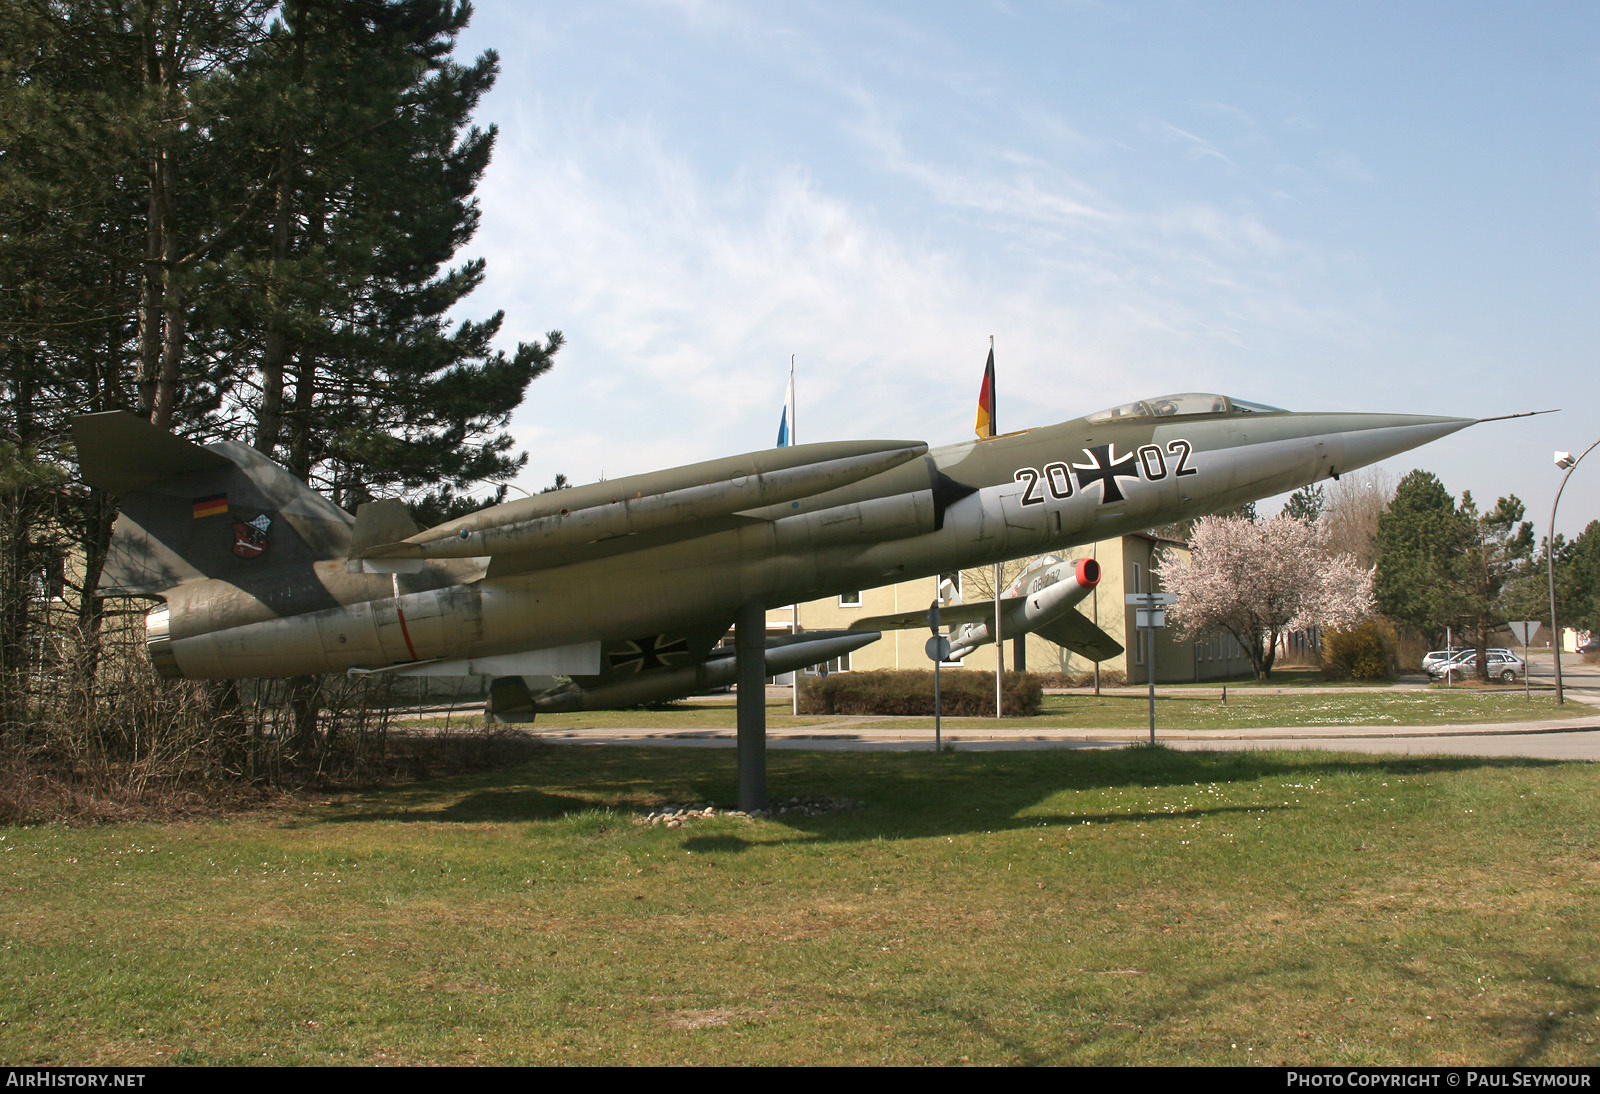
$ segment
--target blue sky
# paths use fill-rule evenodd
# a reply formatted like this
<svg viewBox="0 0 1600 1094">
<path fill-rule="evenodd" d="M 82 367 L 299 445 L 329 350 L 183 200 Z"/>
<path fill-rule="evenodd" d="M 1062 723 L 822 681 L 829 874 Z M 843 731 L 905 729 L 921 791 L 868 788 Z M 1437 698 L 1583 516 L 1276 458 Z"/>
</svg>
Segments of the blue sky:
<svg viewBox="0 0 1600 1094">
<path fill-rule="evenodd" d="M 791 354 L 797 359 L 800 441 L 893 436 L 944 444 L 967 437 L 989 336 L 995 336 L 1002 430 L 1047 424 L 1148 394 L 1209 389 L 1286 407 L 1484 416 L 1560 406 L 1561 415 L 1478 426 L 1391 463 L 1396 476 L 1419 465 L 1482 500 L 1517 493 L 1543 535 L 1559 477 L 1550 454 L 1600 439 L 1600 4 L 1062 3 L 1045 4 L 533 3 L 481 0 L 459 54 L 498 50 L 503 74 L 478 114 L 501 134 L 480 194 L 483 225 L 467 252 L 488 258 L 488 278 L 465 314 L 506 310 L 506 346 L 558 327 L 569 342 L 512 424 L 531 459 L 522 486 L 613 477 L 772 445 Z M 1600 453 L 1578 468 L 1563 498 L 1558 528 L 1569 536 L 1600 515 Z"/>
</svg>

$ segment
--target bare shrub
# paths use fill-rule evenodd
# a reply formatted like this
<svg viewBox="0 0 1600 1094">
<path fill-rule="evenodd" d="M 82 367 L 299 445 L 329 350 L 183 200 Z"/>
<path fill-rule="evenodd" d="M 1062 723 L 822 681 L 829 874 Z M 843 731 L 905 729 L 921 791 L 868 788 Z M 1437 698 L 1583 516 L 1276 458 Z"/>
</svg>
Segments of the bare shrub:
<svg viewBox="0 0 1600 1094">
<path fill-rule="evenodd" d="M 294 788 L 326 788 L 499 765 L 522 758 L 510 731 L 487 731 L 476 717 L 439 730 L 404 735 L 397 749 L 391 729 L 398 711 L 428 702 L 426 684 L 403 693 L 391 678 L 329 676 L 299 680 L 171 681 L 158 677 L 146 654 L 141 615 L 111 617 L 100 633 L 85 638 L 70 622 L 42 629 L 23 667 L 0 680 L 5 699 L 0 727 L 0 823 L 96 822 L 142 815 L 208 812 L 256 804 Z"/>
</svg>

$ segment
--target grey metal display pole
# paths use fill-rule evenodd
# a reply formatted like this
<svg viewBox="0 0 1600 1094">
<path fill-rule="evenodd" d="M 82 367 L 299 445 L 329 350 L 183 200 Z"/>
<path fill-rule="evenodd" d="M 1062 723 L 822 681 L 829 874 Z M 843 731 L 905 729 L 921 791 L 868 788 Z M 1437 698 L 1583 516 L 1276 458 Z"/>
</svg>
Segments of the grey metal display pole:
<svg viewBox="0 0 1600 1094">
<path fill-rule="evenodd" d="M 1148 688 L 1150 743 L 1156 744 L 1155 692 L 1156 660 L 1155 629 L 1165 626 L 1165 607 L 1175 602 L 1176 596 L 1170 593 L 1138 592 L 1125 595 L 1125 604 L 1135 608 L 1135 627 L 1146 632 Z"/>
<path fill-rule="evenodd" d="M 1004 650 L 1001 626 L 1001 565 L 996 563 L 993 570 L 994 599 L 995 611 L 993 634 L 997 660 L 996 669 L 996 717 L 998 721 L 1003 715 L 1003 690 Z"/>
<path fill-rule="evenodd" d="M 1507 624 L 1514 637 L 1519 639 L 1524 648 L 1524 655 L 1523 659 L 1524 671 L 1525 697 L 1531 699 L 1531 685 L 1529 667 L 1529 644 L 1532 636 L 1541 625 L 1539 621 L 1512 621 Z"/>
<path fill-rule="evenodd" d="M 1152 617 L 1151 624 L 1146 628 L 1147 638 L 1147 667 L 1149 679 L 1148 691 L 1149 711 L 1149 743 L 1153 746 L 1156 742 L 1155 687 L 1156 666 L 1155 661 L 1155 630 Z M 1153 618 L 1153 607 L 1150 612 Z"/>
<path fill-rule="evenodd" d="M 925 646 L 925 652 L 934 663 L 934 675 L 935 737 L 936 751 L 942 751 L 942 719 L 941 678 L 940 673 L 942 662 L 948 658 L 950 653 L 950 644 L 948 638 L 940 633 L 940 620 L 939 601 L 937 597 L 931 604 L 928 613 L 928 621 L 932 635 Z"/>
<path fill-rule="evenodd" d="M 738 797 L 739 808 L 745 811 L 764 810 L 767 804 L 765 750 L 766 660 L 765 605 L 758 603 L 741 606 L 735 623 Z"/>
</svg>

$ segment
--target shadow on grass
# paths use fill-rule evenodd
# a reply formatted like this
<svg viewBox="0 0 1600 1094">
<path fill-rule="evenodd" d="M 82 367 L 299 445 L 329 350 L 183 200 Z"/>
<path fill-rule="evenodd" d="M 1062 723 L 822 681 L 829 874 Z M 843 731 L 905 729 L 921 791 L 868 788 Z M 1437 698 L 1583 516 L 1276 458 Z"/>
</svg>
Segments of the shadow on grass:
<svg viewBox="0 0 1600 1094">
<path fill-rule="evenodd" d="M 1260 802 L 1160 812 L 1041 812 L 1040 805 L 1059 793 L 1123 788 L 1144 789 L 1354 776 L 1412 777 L 1444 772 L 1549 767 L 1553 761 L 1449 756 L 1379 756 L 1298 752 L 1195 752 L 1137 747 L 1119 750 L 954 754 L 774 751 L 768 754 L 768 797 L 776 803 L 791 797 L 853 799 L 867 803 L 863 808 L 819 816 L 777 814 L 747 836 L 681 830 L 687 849 L 727 853 L 773 842 L 923 838 L 1019 828 L 1198 817 L 1284 808 L 1278 786 L 1262 786 Z M 507 771 L 438 780 L 354 795 L 307 823 L 393 822 L 520 823 L 547 821 L 587 810 L 647 811 L 667 803 L 712 802 L 728 807 L 737 800 L 736 755 L 730 750 L 550 745 L 535 762 Z"/>
<path fill-rule="evenodd" d="M 391 807 L 362 808 L 356 813 L 332 815 L 321 819 L 325 822 L 341 823 L 362 821 L 494 823 L 556 818 L 592 809 L 595 803 L 582 797 L 551 793 L 528 786 L 486 788 L 465 794 L 454 800 L 428 801 L 415 794 L 408 794 L 406 803 L 390 803 Z"/>
<path fill-rule="evenodd" d="M 1594 1017 L 1600 1010 L 1600 987 L 1587 977 L 1579 977 L 1572 969 L 1554 965 L 1548 957 L 1539 957 L 1529 954 L 1525 966 L 1529 971 L 1526 982 L 1537 991 L 1541 977 L 1546 990 L 1559 993 L 1563 998 L 1554 1004 L 1561 1009 L 1499 1019 L 1496 1024 L 1501 1035 L 1509 1034 L 1522 1040 L 1524 1048 L 1510 1061 L 1513 1067 L 1544 1063 L 1546 1050 L 1555 1044 L 1567 1042 L 1593 1028 Z"/>
</svg>

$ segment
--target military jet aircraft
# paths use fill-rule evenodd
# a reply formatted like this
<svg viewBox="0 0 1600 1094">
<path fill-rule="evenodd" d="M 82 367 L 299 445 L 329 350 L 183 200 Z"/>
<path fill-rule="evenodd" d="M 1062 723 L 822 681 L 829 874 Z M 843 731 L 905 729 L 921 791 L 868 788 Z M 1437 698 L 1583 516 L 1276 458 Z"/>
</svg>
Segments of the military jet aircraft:
<svg viewBox="0 0 1600 1094">
<path fill-rule="evenodd" d="M 351 671 L 491 676 L 490 710 L 500 718 L 662 699 L 734 679 L 734 658 L 718 645 L 736 617 L 761 625 L 758 610 L 1068 547 L 1267 498 L 1386 458 L 1474 424 L 1474 419 L 1386 414 L 1296 413 L 1213 394 L 1188 393 L 1128 403 L 1064 423 L 934 449 L 915 441 L 828 442 L 767 450 L 510 501 L 422 531 L 397 500 L 369 503 L 350 516 L 244 443 L 192 444 L 121 411 L 78 417 L 73 426 L 84 480 L 122 499 L 99 592 L 160 600 L 147 617 L 148 647 L 157 669 L 168 677 L 223 678 Z M 875 632 L 804 632 L 766 643 L 764 676 L 824 660 L 873 640 Z M 1058 598 L 1045 628 L 1090 658 L 1117 653 L 1116 643 Z"/>
</svg>

